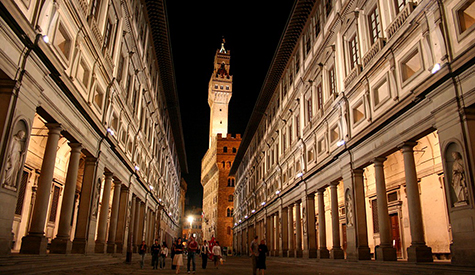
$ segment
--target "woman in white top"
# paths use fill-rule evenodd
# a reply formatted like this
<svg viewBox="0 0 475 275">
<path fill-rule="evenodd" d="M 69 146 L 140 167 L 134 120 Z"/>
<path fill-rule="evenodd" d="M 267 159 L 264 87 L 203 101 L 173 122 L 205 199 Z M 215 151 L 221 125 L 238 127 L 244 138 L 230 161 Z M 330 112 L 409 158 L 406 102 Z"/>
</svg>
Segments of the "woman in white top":
<svg viewBox="0 0 475 275">
<path fill-rule="evenodd" d="M 165 260 L 168 254 L 168 250 L 166 242 L 163 242 L 163 244 L 161 248 L 160 253 L 159 261 L 160 269 L 164 269 L 165 267 Z"/>
<path fill-rule="evenodd" d="M 218 241 L 215 242 L 217 243 L 213 246 L 212 250 L 214 261 L 214 263 L 217 270 L 219 263 L 219 261 L 222 255 L 221 252 L 221 248 Z"/>
</svg>

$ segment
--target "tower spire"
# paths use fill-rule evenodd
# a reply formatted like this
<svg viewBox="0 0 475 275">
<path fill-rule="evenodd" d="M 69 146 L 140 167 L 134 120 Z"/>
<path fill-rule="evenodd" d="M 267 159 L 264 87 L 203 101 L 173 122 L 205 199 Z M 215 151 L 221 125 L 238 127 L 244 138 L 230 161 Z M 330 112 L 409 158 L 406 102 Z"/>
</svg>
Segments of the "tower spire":
<svg viewBox="0 0 475 275">
<path fill-rule="evenodd" d="M 227 53 L 227 52 L 224 46 L 225 44 L 225 39 L 223 35 L 222 38 L 221 48 L 219 52 L 222 53 Z"/>
<path fill-rule="evenodd" d="M 232 96 L 232 77 L 230 74 L 230 51 L 225 49 L 225 40 L 223 36 L 222 41 L 221 48 L 216 51 L 214 62 L 214 70 L 209 81 L 208 94 L 208 103 L 210 107 L 210 121 L 209 144 L 211 148 L 212 141 L 216 139 L 217 134 L 221 134 L 225 137 L 227 135 L 228 127 L 228 108 L 229 102 Z"/>
</svg>

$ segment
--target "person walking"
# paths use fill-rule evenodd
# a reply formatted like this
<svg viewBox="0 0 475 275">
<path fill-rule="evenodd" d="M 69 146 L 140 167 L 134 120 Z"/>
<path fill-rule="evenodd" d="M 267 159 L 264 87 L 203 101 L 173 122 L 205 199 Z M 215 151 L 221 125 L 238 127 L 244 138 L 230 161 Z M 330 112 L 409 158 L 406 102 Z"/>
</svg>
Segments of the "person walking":
<svg viewBox="0 0 475 275">
<path fill-rule="evenodd" d="M 181 237 L 180 239 L 179 237 L 177 240 L 177 243 L 175 247 L 175 254 L 173 259 L 173 263 L 176 267 L 176 273 L 177 275 L 180 271 L 180 267 L 183 266 L 183 250 L 184 250 Z"/>
<path fill-rule="evenodd" d="M 171 261 L 172 259 L 171 269 L 174 270 L 176 269 L 176 265 L 175 265 L 173 260 L 175 255 L 176 248 L 177 242 L 177 240 L 176 240 L 172 243 L 171 250 Z"/>
<path fill-rule="evenodd" d="M 214 264 L 216 268 L 217 269 L 218 269 L 219 261 L 222 256 L 221 249 L 217 240 L 216 242 L 212 249 L 213 256 L 214 260 Z"/>
<path fill-rule="evenodd" d="M 205 239 L 204 242 L 200 249 L 201 251 L 202 265 L 202 269 L 206 269 L 208 258 L 209 251 L 209 247 L 207 242 Z"/>
<path fill-rule="evenodd" d="M 252 266 L 253 275 L 256 275 L 257 273 L 257 257 L 259 256 L 258 245 L 258 236 L 255 236 L 253 241 L 251 242 L 250 247 L 250 254 Z"/>
<path fill-rule="evenodd" d="M 168 255 L 168 248 L 166 242 L 163 242 L 162 246 L 160 250 L 159 265 L 161 270 L 165 268 L 165 260 Z"/>
<path fill-rule="evenodd" d="M 268 251 L 268 249 L 266 245 L 264 240 L 261 240 L 261 244 L 258 246 L 258 250 L 259 254 L 256 265 L 261 275 L 264 275 L 266 267 L 266 254 Z"/>
<path fill-rule="evenodd" d="M 141 260 L 140 264 L 142 270 L 144 265 L 144 260 L 146 252 L 147 246 L 145 243 L 145 241 L 142 241 L 142 243 L 139 248 L 139 253 L 141 256 Z"/>
<path fill-rule="evenodd" d="M 198 249 L 198 244 L 193 236 L 190 236 L 190 240 L 187 247 L 188 252 L 187 263 L 187 272 L 190 273 L 190 261 L 192 262 L 193 272 L 194 274 L 195 272 L 195 254 L 197 253 Z"/>
<path fill-rule="evenodd" d="M 151 246 L 152 264 L 153 269 L 157 269 L 158 267 L 158 265 L 160 250 L 161 249 L 159 244 L 158 239 L 156 239 L 154 244 Z"/>
</svg>

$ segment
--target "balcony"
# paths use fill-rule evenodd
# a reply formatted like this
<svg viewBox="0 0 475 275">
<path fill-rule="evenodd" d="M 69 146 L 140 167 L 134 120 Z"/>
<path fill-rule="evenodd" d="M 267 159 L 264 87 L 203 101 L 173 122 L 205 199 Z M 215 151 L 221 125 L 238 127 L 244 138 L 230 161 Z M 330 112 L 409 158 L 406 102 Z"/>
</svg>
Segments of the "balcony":
<svg viewBox="0 0 475 275">
<path fill-rule="evenodd" d="M 400 29 L 414 9 L 414 3 L 410 2 L 406 4 L 404 8 L 397 16 L 393 21 L 388 27 L 386 30 L 388 40 L 391 39 L 394 34 Z"/>
<path fill-rule="evenodd" d="M 385 39 L 381 38 L 378 38 L 378 39 L 372 46 L 364 56 L 363 59 L 363 66 L 366 67 L 371 61 L 376 54 L 383 48 L 386 43 Z"/>
<path fill-rule="evenodd" d="M 352 81 L 356 79 L 359 74 L 360 74 L 362 69 L 361 70 L 361 65 L 358 64 L 353 68 L 344 80 L 345 89 L 346 88 L 348 88 Z"/>
</svg>

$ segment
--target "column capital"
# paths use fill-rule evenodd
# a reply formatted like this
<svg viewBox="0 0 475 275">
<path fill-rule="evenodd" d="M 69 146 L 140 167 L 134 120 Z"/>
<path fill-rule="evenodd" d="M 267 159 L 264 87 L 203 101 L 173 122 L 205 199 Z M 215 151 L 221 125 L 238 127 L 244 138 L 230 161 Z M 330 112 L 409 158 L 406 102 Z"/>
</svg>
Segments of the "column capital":
<svg viewBox="0 0 475 275">
<path fill-rule="evenodd" d="M 115 186 L 119 186 L 120 187 L 122 183 L 122 181 L 117 179 L 114 179 L 113 181 Z"/>
<path fill-rule="evenodd" d="M 106 179 L 108 179 L 112 178 L 114 174 L 111 172 L 105 172 L 104 175 Z"/>
<path fill-rule="evenodd" d="M 311 192 L 311 193 L 306 195 L 306 199 L 309 200 L 309 199 L 314 200 L 315 198 L 315 196 L 316 192 Z"/>
<path fill-rule="evenodd" d="M 81 143 L 75 143 L 69 142 L 68 145 L 71 149 L 71 153 L 80 153 L 82 149 L 83 148 Z"/>
<path fill-rule="evenodd" d="M 364 169 L 353 169 L 352 171 L 353 175 L 362 175 L 364 173 Z"/>
<path fill-rule="evenodd" d="M 385 157 L 377 157 L 373 159 L 373 164 L 376 166 L 382 166 L 385 160 L 386 162 L 387 158 Z"/>
<path fill-rule="evenodd" d="M 399 145 L 398 148 L 402 150 L 404 152 L 413 152 L 413 147 L 415 147 L 418 143 L 416 141 L 408 140 L 410 141 L 406 141 Z"/>
<path fill-rule="evenodd" d="M 340 181 L 334 181 L 330 183 L 330 188 L 336 188 L 340 183 Z"/>
<path fill-rule="evenodd" d="M 317 194 L 323 194 L 325 192 L 326 188 L 326 186 L 318 189 L 317 190 Z"/>
<path fill-rule="evenodd" d="M 57 123 L 46 123 L 45 125 L 48 129 L 50 133 L 54 134 L 58 134 L 63 130 L 61 126 L 61 124 Z"/>
</svg>

